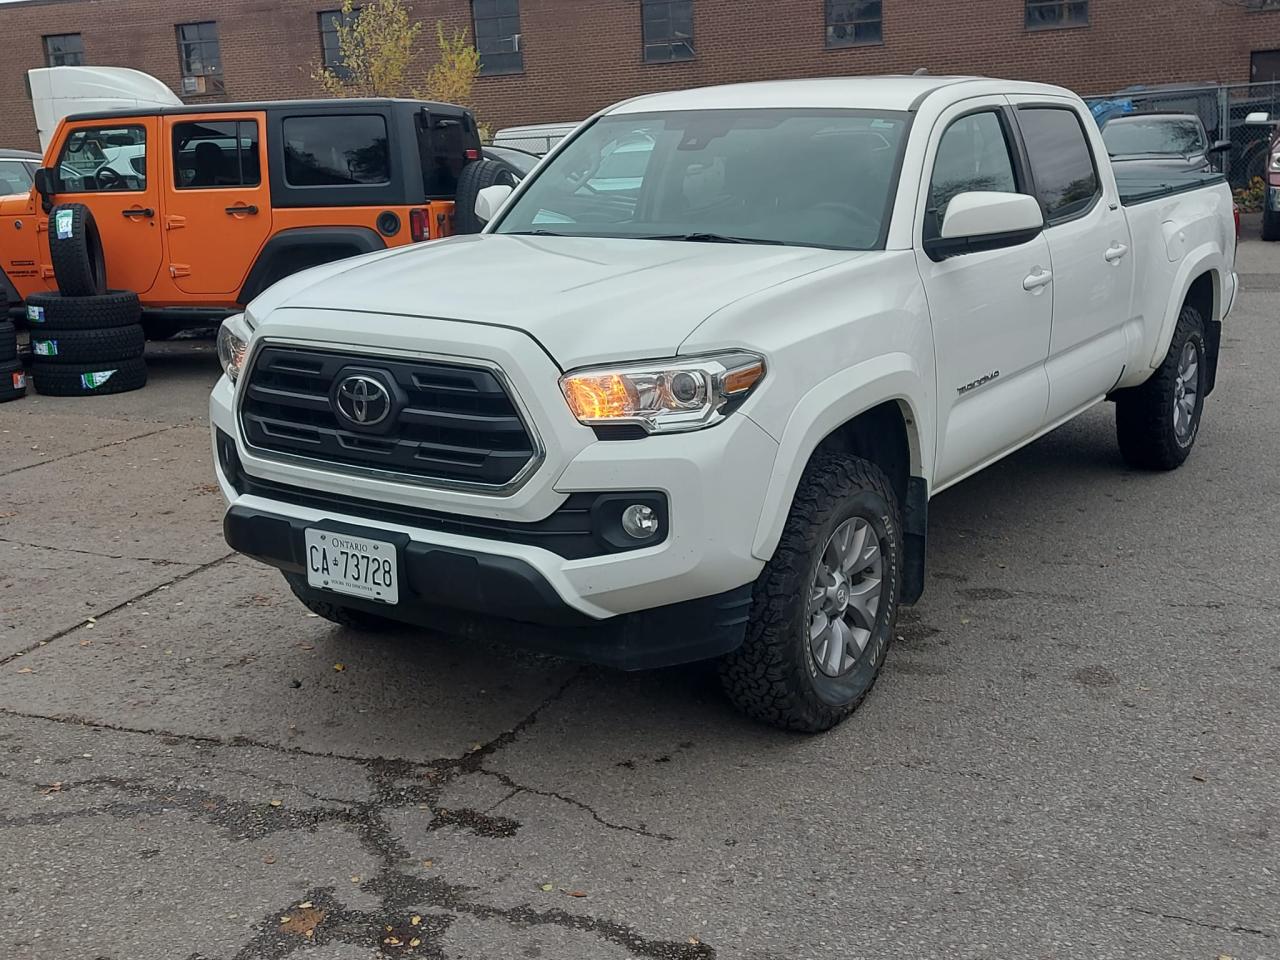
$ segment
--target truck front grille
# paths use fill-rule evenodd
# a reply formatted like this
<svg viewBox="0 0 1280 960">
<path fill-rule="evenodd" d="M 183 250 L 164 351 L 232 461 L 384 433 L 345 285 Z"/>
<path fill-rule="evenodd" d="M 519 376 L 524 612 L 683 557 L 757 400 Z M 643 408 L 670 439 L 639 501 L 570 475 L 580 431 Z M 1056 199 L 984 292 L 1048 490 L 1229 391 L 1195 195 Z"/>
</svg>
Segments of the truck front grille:
<svg viewBox="0 0 1280 960">
<path fill-rule="evenodd" d="M 396 358 L 267 344 L 257 351 L 245 385 L 239 416 L 248 446 L 259 451 L 329 463 L 358 472 L 374 471 L 418 481 L 505 488 L 522 476 L 538 454 L 538 447 L 500 376 L 488 367 L 458 363 Z"/>
</svg>

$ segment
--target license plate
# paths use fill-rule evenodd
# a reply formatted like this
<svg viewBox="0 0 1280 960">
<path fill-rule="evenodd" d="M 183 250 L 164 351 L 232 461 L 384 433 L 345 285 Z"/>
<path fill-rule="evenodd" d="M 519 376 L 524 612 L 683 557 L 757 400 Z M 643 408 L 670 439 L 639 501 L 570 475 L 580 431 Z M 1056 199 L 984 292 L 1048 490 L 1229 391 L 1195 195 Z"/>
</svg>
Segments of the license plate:
<svg viewBox="0 0 1280 960">
<path fill-rule="evenodd" d="M 309 528 L 304 531 L 308 584 L 312 587 L 390 604 L 398 603 L 398 575 L 396 547 L 391 543 L 325 530 Z"/>
</svg>

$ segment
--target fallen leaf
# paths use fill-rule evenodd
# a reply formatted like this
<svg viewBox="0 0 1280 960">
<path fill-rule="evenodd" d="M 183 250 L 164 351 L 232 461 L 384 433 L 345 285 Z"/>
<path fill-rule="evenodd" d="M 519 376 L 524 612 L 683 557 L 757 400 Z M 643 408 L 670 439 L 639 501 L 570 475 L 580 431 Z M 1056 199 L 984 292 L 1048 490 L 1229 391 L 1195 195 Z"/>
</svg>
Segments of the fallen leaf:
<svg viewBox="0 0 1280 960">
<path fill-rule="evenodd" d="M 541 885 L 540 889 L 545 892 L 550 892 L 555 889 L 553 884 L 548 883 Z"/>
<path fill-rule="evenodd" d="M 306 901 L 299 904 L 298 907 L 301 909 L 311 908 L 314 904 L 310 901 Z"/>
<path fill-rule="evenodd" d="M 315 929 L 325 918 L 327 911 L 322 908 L 316 908 L 309 905 L 305 907 L 301 906 L 290 914 L 281 918 L 281 932 L 307 937 L 312 937 Z"/>
<path fill-rule="evenodd" d="M 433 859 L 425 859 L 423 862 L 423 866 L 426 868 L 431 868 L 433 865 Z"/>
<path fill-rule="evenodd" d="M 18 669 L 17 673 L 22 674 L 30 674 L 34 672 L 32 668 L 26 667 Z"/>
<path fill-rule="evenodd" d="M 568 896 L 576 898 L 583 898 L 587 897 L 587 893 L 583 891 L 577 890 L 573 890 L 571 891 L 565 891 Z"/>
<path fill-rule="evenodd" d="M 276 863 L 276 857 L 273 855 L 267 855 L 263 857 L 263 863 L 269 865 Z"/>
<path fill-rule="evenodd" d="M 470 749 L 471 753 L 478 752 L 483 749 L 483 745 L 477 742 L 472 745 Z"/>
<path fill-rule="evenodd" d="M 335 663 L 333 667 L 334 671 L 341 672 L 345 670 L 345 665 L 342 663 Z"/>
<path fill-rule="evenodd" d="M 350 876 L 350 881 L 357 884 L 360 883 L 361 878 L 357 875 Z"/>
<path fill-rule="evenodd" d="M 42 791 L 43 795 L 49 795 L 61 792 L 64 782 L 58 781 L 49 785 Z"/>
<path fill-rule="evenodd" d="M 394 936 L 391 936 L 384 938 L 383 943 L 392 946 L 401 946 L 402 942 L 400 939 Z"/>
<path fill-rule="evenodd" d="M 269 801 L 271 807 L 279 807 L 282 805 L 282 801 L 279 799 L 274 799 L 274 798 Z"/>
<path fill-rule="evenodd" d="M 409 942 L 409 946 L 412 948 L 417 948 L 421 943 L 421 939 L 414 937 Z"/>
<path fill-rule="evenodd" d="M 688 943 L 692 945 L 697 945 L 701 943 L 698 937 L 694 936 L 688 937 Z"/>
<path fill-rule="evenodd" d="M 1207 782 L 1207 778 L 1201 775 L 1197 774 L 1192 774 L 1191 777 L 1194 781 L 1204 783 L 1202 782 Z"/>
<path fill-rule="evenodd" d="M 422 918 L 418 915 L 414 915 L 410 921 L 411 925 L 416 926 L 420 924 Z"/>
</svg>

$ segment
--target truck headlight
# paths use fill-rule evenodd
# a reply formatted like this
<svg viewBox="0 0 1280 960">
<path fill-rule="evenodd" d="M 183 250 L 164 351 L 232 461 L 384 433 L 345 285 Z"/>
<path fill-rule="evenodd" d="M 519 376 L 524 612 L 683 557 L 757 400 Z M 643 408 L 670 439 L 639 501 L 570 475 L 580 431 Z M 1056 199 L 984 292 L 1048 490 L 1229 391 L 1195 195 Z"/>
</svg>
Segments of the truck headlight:
<svg viewBox="0 0 1280 960">
<path fill-rule="evenodd" d="M 232 382 L 236 381 L 241 372 L 246 357 L 250 332 L 242 313 L 225 319 L 220 327 L 217 338 L 217 353 L 225 374 Z"/>
<path fill-rule="evenodd" d="M 1269 165 L 1269 169 L 1272 171 L 1280 172 L 1280 151 L 1271 156 Z"/>
<path fill-rule="evenodd" d="M 738 352 L 726 354 L 613 367 L 592 368 L 571 372 L 560 378 L 560 387 L 574 416 L 586 426 L 637 424 L 649 433 L 669 433 L 696 430 L 717 423 L 735 409 L 765 376 L 765 359 L 755 354 Z"/>
</svg>

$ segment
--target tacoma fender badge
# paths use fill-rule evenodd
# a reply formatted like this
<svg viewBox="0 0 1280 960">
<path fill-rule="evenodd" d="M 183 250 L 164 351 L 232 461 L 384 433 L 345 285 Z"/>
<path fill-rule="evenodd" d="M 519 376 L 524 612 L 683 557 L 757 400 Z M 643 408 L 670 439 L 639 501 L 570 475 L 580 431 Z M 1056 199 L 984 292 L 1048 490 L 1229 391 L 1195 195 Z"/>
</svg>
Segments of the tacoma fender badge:
<svg viewBox="0 0 1280 960">
<path fill-rule="evenodd" d="M 976 389 L 996 379 L 1000 376 L 1000 372 L 996 370 L 973 381 L 957 388 L 958 395 L 963 395 Z"/>
</svg>

